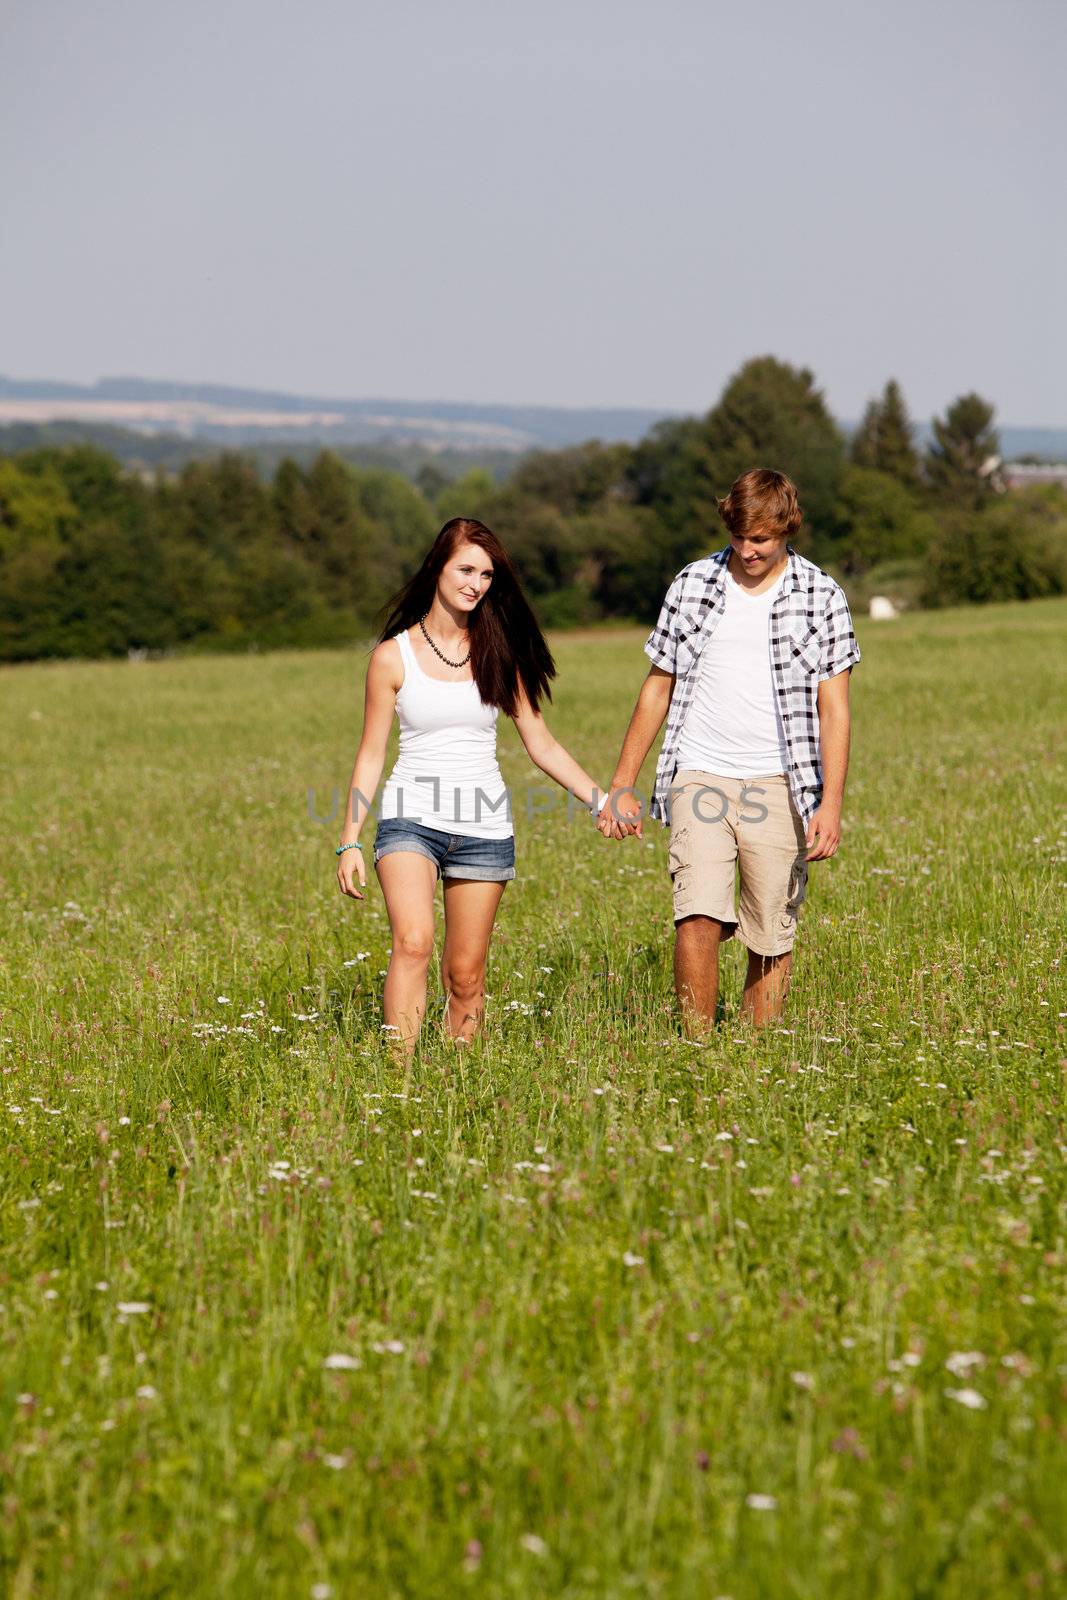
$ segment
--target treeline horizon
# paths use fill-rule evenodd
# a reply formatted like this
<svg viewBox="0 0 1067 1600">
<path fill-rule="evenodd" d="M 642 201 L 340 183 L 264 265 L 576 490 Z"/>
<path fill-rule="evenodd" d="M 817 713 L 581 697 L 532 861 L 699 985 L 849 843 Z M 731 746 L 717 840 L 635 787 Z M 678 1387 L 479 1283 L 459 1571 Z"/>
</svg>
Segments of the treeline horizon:
<svg viewBox="0 0 1067 1600">
<path fill-rule="evenodd" d="M 877 592 L 913 608 L 1067 593 L 1067 492 L 1055 485 L 1004 490 L 993 406 L 976 394 L 961 395 L 932 426 L 930 442 L 920 449 L 900 387 L 890 379 L 849 438 L 834 420 L 810 371 L 764 356 L 745 363 L 704 416 L 666 419 L 635 445 L 592 443 L 522 456 L 506 479 L 482 466 L 455 475 L 456 461 L 422 463 L 412 481 L 387 466 L 355 464 L 324 448 L 311 460 L 283 456 L 265 481 L 253 458 L 237 451 L 189 461 L 174 474 L 128 473 L 109 452 L 91 444 L 53 445 L 0 454 L 0 661 L 188 650 L 333 645 L 368 638 L 388 601 L 420 562 L 442 522 L 460 513 L 486 521 L 507 547 L 543 625 L 557 627 L 654 618 L 667 584 L 683 564 L 726 543 L 715 505 L 741 471 L 772 465 L 796 480 L 805 520 L 796 547 L 839 577 L 857 607 Z"/>
</svg>

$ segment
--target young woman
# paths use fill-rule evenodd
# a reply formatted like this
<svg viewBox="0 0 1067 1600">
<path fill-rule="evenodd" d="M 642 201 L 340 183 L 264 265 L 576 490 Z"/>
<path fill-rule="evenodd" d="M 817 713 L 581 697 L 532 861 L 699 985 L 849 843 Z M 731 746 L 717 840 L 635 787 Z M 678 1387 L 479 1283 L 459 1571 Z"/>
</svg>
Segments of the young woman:
<svg viewBox="0 0 1067 1600">
<path fill-rule="evenodd" d="M 556 671 L 551 654 L 503 547 L 487 526 L 471 518 L 455 518 L 444 525 L 420 569 L 396 597 L 367 671 L 363 732 L 350 781 L 346 822 L 337 851 L 340 891 L 360 901 L 367 881 L 359 836 L 381 775 L 394 710 L 401 724 L 398 760 L 383 790 L 373 856 L 391 924 L 392 949 L 384 992 L 384 1028 L 410 1055 L 425 1011 L 428 967 L 434 944 L 434 894 L 438 876 L 443 879 L 445 938 L 441 967 L 447 1033 L 457 1042 L 469 1041 L 483 1014 L 486 956 L 494 919 L 507 881 L 516 876 L 510 799 L 496 760 L 496 725 L 499 710 L 513 719 L 527 751 L 540 770 L 593 807 L 606 795 L 550 733 L 538 708 Z"/>
</svg>

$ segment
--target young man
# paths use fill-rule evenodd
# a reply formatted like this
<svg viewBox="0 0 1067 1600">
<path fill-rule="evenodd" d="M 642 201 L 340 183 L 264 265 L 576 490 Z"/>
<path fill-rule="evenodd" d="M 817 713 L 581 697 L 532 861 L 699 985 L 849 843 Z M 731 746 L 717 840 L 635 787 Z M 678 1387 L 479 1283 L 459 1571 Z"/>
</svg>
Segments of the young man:
<svg viewBox="0 0 1067 1600">
<path fill-rule="evenodd" d="M 669 855 L 676 927 L 674 984 L 689 1027 L 713 1025 L 718 997 L 720 945 L 737 930 L 749 953 L 742 1011 L 759 1025 L 779 1017 L 787 993 L 798 912 L 806 891 L 808 861 L 830 858 L 838 849 L 850 737 L 849 674 L 860 657 L 845 596 L 836 582 L 789 546 L 802 523 L 795 485 L 780 472 L 755 468 L 738 478 L 717 508 L 730 534 L 730 546 L 685 567 L 672 583 L 644 650 L 653 664 L 633 710 L 600 828 L 607 835 L 641 834 L 641 810 L 632 786 L 666 716 L 667 728 L 655 778 L 652 816 L 671 824 Z M 734 909 L 735 866 L 740 868 L 740 906 Z"/>
</svg>

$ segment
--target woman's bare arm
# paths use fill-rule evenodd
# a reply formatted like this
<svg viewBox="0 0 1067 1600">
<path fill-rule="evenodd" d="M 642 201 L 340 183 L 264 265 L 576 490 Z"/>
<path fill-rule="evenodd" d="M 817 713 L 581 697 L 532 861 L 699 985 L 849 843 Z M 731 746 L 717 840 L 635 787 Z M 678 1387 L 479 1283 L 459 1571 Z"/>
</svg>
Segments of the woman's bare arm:
<svg viewBox="0 0 1067 1600">
<path fill-rule="evenodd" d="M 564 788 L 591 806 L 598 804 L 606 793 L 552 734 L 540 712 L 533 709 L 524 693 L 520 690 L 519 710 L 513 720 L 530 758 L 539 769 Z"/>
<path fill-rule="evenodd" d="M 338 844 L 350 844 L 357 840 L 381 778 L 388 738 L 395 710 L 396 696 L 403 682 L 403 663 L 396 640 L 388 640 L 377 646 L 372 654 L 366 677 L 363 728 L 348 788 L 344 822 Z M 338 857 L 337 877 L 341 891 L 358 899 L 364 897 L 356 889 L 356 880 L 361 890 L 365 886 L 366 874 L 361 851 L 352 848 Z"/>
</svg>

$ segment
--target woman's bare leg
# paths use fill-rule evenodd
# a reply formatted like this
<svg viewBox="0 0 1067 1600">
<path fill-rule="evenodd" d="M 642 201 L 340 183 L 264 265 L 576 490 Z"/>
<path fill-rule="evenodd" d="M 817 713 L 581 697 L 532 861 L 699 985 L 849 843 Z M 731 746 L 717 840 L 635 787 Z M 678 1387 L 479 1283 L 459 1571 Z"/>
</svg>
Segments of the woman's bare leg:
<svg viewBox="0 0 1067 1600">
<path fill-rule="evenodd" d="M 457 1043 L 468 1043 L 480 1023 L 484 1010 L 484 985 L 488 944 L 505 883 L 446 877 L 444 884 L 446 932 L 442 963 L 442 982 L 447 997 L 446 1030 Z"/>
<path fill-rule="evenodd" d="M 386 904 L 392 935 L 392 949 L 384 988 L 383 1009 L 387 1036 L 408 1056 L 412 1055 L 425 1011 L 428 967 L 434 944 L 434 896 L 437 870 L 433 861 L 417 852 L 395 851 L 381 857 L 376 867 Z"/>
</svg>

